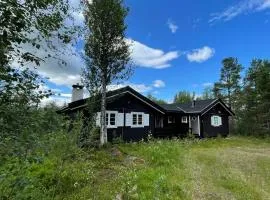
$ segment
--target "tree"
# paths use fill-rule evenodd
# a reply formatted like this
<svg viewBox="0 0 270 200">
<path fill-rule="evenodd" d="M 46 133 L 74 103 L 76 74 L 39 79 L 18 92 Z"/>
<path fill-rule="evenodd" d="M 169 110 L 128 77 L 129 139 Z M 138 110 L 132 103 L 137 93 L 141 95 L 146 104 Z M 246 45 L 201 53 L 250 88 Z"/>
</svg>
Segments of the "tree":
<svg viewBox="0 0 270 200">
<path fill-rule="evenodd" d="M 205 87 L 202 94 L 201 98 L 202 100 L 213 99 L 214 98 L 213 89 L 212 87 Z"/>
<path fill-rule="evenodd" d="M 25 86 L 28 78 L 28 83 L 35 82 L 34 78 L 39 79 L 36 73 L 34 76 L 33 71 L 28 70 L 26 64 L 30 63 L 36 67 L 44 60 L 22 46 L 28 44 L 32 45 L 32 49 L 38 51 L 42 48 L 56 49 L 50 38 L 55 37 L 60 41 L 66 43 L 70 41 L 70 31 L 64 24 L 64 22 L 69 15 L 69 1 L 63 0 L 51 0 L 47 1 L 41 0 L 24 1 L 10 0 L 0 1 L 0 28 L 1 26 L 0 36 L 0 98 L 5 98 L 10 97 L 10 102 L 13 98 L 14 91 L 31 89 L 34 90 L 38 88 L 32 87 Z M 14 60 L 20 65 L 15 67 L 11 65 Z M 45 58 L 53 55 L 48 54 Z M 11 94 L 8 97 L 7 94 Z"/>
<path fill-rule="evenodd" d="M 181 91 L 177 93 L 174 98 L 174 103 L 187 103 L 192 101 L 193 99 L 194 101 L 195 95 L 194 91 L 191 95 L 191 93 L 187 91 Z"/>
<path fill-rule="evenodd" d="M 261 134 L 265 135 L 266 133 L 269 137 L 270 123 L 270 62 L 266 60 L 254 59 L 251 64 L 251 66 L 248 70 L 246 75 L 244 79 L 244 86 L 243 93 L 241 101 L 243 106 L 240 113 L 240 130 L 241 128 L 246 135 L 248 133 L 256 135 Z"/>
<path fill-rule="evenodd" d="M 100 144 L 102 145 L 107 142 L 106 115 L 106 86 L 116 80 L 127 78 L 130 74 L 131 71 L 129 46 L 125 38 L 125 31 L 127 27 L 124 20 L 128 13 L 128 9 L 123 4 L 123 0 L 93 0 L 91 3 L 87 2 L 85 14 L 86 18 L 86 25 L 89 29 L 89 33 L 86 37 L 85 51 L 86 59 L 86 67 L 83 73 L 84 81 L 88 89 L 93 96 L 96 91 L 101 92 L 101 115 Z"/>
<path fill-rule="evenodd" d="M 231 106 L 234 105 L 236 98 L 237 95 L 240 91 L 240 83 L 241 77 L 240 73 L 243 68 L 242 67 L 238 62 L 237 58 L 229 57 L 230 58 L 226 58 L 222 61 L 222 65 L 220 78 L 219 82 L 215 83 L 214 87 L 214 91 L 213 91 L 216 97 L 220 97 L 220 96 L 228 103 L 229 107 L 233 107 Z"/>
<path fill-rule="evenodd" d="M 147 97 L 154 102 L 158 104 L 166 104 L 167 102 L 161 99 L 159 99 L 155 97 L 150 94 L 148 94 Z"/>
<path fill-rule="evenodd" d="M 57 38 L 59 42 L 67 43 L 71 39 L 69 29 L 63 24 L 69 15 L 69 1 L 63 0 L 30 0 L 21 1 L 15 0 L 0 1 L 0 25 L 1 29 L 0 34 L 0 121 L 0 138 L 1 142 L 9 142 L 15 144 L 20 148 L 25 145 L 33 143 L 32 127 L 36 124 L 34 114 L 41 99 L 50 95 L 52 91 L 44 90 L 40 87 L 45 81 L 36 73 L 27 68 L 30 64 L 35 67 L 39 67 L 40 63 L 45 61 L 46 57 L 53 56 L 48 53 L 43 59 L 35 54 L 42 49 L 56 49 L 51 38 Z M 23 46 L 31 44 L 33 52 Z M 18 65 L 14 67 L 14 60 Z"/>
</svg>

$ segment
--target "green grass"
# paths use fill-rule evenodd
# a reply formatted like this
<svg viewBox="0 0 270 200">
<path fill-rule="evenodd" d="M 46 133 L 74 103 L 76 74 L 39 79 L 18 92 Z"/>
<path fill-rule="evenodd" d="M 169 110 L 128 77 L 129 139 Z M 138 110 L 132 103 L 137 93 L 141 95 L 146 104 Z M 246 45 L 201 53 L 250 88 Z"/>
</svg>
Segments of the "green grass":
<svg viewBox="0 0 270 200">
<path fill-rule="evenodd" d="M 270 139 L 265 140 L 252 138 L 232 137 L 224 139 L 222 138 L 196 141 L 171 140 L 155 141 L 147 143 L 120 144 L 115 146 L 123 153 L 119 156 L 111 156 L 111 147 L 96 151 L 69 150 L 61 149 L 62 153 L 57 154 L 49 153 L 41 163 L 24 164 L 21 171 L 4 180 L 0 178 L 0 198 L 21 199 L 28 197 L 36 199 L 115 199 L 117 195 L 123 199 L 220 199 L 254 199 L 270 199 Z M 25 177 L 26 187 L 19 187 L 15 192 L 11 183 L 19 176 Z M 1 168 L 1 174 L 6 168 L 8 163 Z M 135 162 L 131 162 L 128 158 L 134 158 Z"/>
</svg>

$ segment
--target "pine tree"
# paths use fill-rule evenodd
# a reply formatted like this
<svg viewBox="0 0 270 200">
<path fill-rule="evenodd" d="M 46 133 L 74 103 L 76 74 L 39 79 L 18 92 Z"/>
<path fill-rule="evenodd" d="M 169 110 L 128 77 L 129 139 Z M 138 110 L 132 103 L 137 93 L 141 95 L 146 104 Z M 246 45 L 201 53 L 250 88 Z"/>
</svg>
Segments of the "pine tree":
<svg viewBox="0 0 270 200">
<path fill-rule="evenodd" d="M 221 97 L 229 106 L 230 107 L 235 107 L 235 102 L 237 98 L 237 96 L 240 92 L 240 84 L 241 76 L 240 74 L 243 68 L 238 62 L 237 58 L 229 57 L 230 58 L 226 58 L 222 61 L 222 65 L 220 78 L 219 82 L 215 83 L 214 88 L 214 93 L 216 97 Z"/>
</svg>

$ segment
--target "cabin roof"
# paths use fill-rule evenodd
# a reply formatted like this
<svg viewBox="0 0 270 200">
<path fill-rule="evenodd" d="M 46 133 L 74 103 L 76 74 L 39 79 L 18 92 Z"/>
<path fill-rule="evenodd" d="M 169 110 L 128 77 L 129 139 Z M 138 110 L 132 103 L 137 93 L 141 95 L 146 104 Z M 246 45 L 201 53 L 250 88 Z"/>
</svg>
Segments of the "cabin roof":
<svg viewBox="0 0 270 200">
<path fill-rule="evenodd" d="M 127 86 L 116 90 L 110 91 L 107 92 L 107 102 L 111 102 L 117 99 L 123 95 L 127 93 L 131 94 L 132 95 L 136 98 L 143 102 L 154 109 L 163 114 L 168 113 L 198 113 L 202 114 L 210 108 L 210 109 L 218 103 L 220 103 L 231 115 L 235 115 L 232 111 L 221 99 L 217 99 L 199 100 L 194 101 L 194 106 L 192 106 L 192 102 L 180 104 L 181 103 L 165 104 L 157 104 L 130 87 L 131 86 Z M 87 106 L 87 101 L 92 97 L 85 99 L 84 99 L 69 103 L 67 106 L 58 111 L 59 113 L 63 113 L 76 110 L 76 109 L 83 108 Z"/>
<path fill-rule="evenodd" d="M 194 101 L 194 104 L 191 103 L 193 102 L 183 103 L 164 104 L 161 104 L 159 105 L 169 112 L 175 112 L 192 113 L 196 113 L 203 114 L 213 107 L 218 104 L 221 104 L 228 113 L 230 113 L 230 115 L 235 115 L 233 111 L 220 99 L 216 98 L 217 99 L 198 100 Z"/>
<path fill-rule="evenodd" d="M 149 106 L 159 112 L 163 114 L 165 114 L 166 110 L 164 110 L 161 106 L 154 102 L 149 99 L 130 87 L 131 86 L 127 86 L 116 90 L 110 91 L 108 91 L 106 95 L 107 97 L 107 103 L 112 102 L 122 96 L 128 93 L 129 94 L 133 95 L 133 96 Z M 63 113 L 76 110 L 81 108 L 85 108 L 87 105 L 87 101 L 92 99 L 91 98 L 90 96 L 89 98 L 83 99 L 69 103 L 69 104 L 57 112 L 59 113 Z"/>
<path fill-rule="evenodd" d="M 189 113 L 193 112 L 197 113 L 202 111 L 213 103 L 218 101 L 218 99 L 210 99 L 206 100 L 198 100 L 194 101 L 194 107 L 192 106 L 192 102 L 184 103 L 180 103 L 166 104 L 160 105 L 165 109 L 171 111 L 180 111 Z"/>
</svg>

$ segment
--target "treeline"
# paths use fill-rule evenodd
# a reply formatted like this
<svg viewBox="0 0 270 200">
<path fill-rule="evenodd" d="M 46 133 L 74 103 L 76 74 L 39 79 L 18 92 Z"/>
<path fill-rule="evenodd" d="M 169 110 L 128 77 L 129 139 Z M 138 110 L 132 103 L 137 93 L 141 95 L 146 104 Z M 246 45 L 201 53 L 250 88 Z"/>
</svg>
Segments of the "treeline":
<svg viewBox="0 0 270 200">
<path fill-rule="evenodd" d="M 244 67 L 239 63 L 237 58 L 229 58 L 223 59 L 220 77 L 219 81 L 214 84 L 213 91 L 215 97 L 223 99 L 234 111 L 236 114 L 232 123 L 233 133 L 242 135 L 263 136 L 270 136 L 270 60 L 253 59 L 249 67 L 248 66 L 244 72 Z"/>
</svg>

